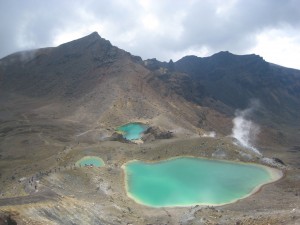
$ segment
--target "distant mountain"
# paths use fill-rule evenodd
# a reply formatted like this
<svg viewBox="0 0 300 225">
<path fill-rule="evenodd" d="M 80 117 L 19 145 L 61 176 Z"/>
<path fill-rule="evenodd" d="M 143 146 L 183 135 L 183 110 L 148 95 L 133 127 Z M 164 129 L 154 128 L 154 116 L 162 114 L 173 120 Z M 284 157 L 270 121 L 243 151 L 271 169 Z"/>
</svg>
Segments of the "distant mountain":
<svg viewBox="0 0 300 225">
<path fill-rule="evenodd" d="M 100 124 L 112 127 L 116 125 L 139 118 L 152 120 L 165 125 L 166 129 L 178 129 L 182 127 L 196 133 L 199 129 L 216 131 L 224 135 L 230 135 L 235 110 L 246 108 L 252 99 L 257 99 L 260 103 L 260 107 L 253 116 L 253 120 L 270 130 L 272 140 L 276 140 L 282 132 L 286 137 L 291 135 L 291 128 L 299 132 L 300 122 L 300 71 L 279 66 L 264 61 L 259 55 L 235 55 L 228 52 L 221 52 L 209 57 L 186 56 L 176 62 L 160 62 L 156 59 L 142 60 L 142 59 L 116 47 L 95 32 L 85 37 L 63 44 L 57 47 L 40 49 L 24 52 L 15 53 L 0 60 L 0 120 L 7 120 L 7 111 L 14 112 L 9 116 L 31 115 L 46 118 L 55 118 L 73 121 L 92 127 L 96 127 Z"/>
<path fill-rule="evenodd" d="M 215 106 L 204 100 L 209 97 L 213 101 L 219 101 L 233 109 L 241 109 L 246 108 L 252 98 L 260 101 L 262 107 L 267 113 L 266 117 L 271 115 L 278 120 L 290 122 L 291 126 L 295 124 L 295 121 L 299 121 L 300 103 L 300 71 L 271 64 L 263 60 L 263 58 L 257 55 L 235 55 L 228 52 L 221 52 L 209 57 L 201 58 L 194 56 L 187 56 L 177 61 L 175 64 L 176 71 L 188 74 L 194 85 L 201 87 L 197 89 L 193 89 L 194 93 L 193 101 L 213 107 Z"/>
</svg>

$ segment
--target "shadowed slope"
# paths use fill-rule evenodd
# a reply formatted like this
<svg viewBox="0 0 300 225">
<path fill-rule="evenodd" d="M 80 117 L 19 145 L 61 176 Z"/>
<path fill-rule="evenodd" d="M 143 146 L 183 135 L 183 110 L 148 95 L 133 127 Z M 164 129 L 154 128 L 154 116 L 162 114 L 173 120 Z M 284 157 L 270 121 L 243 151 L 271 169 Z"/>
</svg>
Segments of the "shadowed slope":
<svg viewBox="0 0 300 225">
<path fill-rule="evenodd" d="M 198 84 L 202 85 L 203 89 L 197 91 L 202 93 L 199 98 L 194 98 L 195 101 L 205 104 L 204 98 L 209 97 L 216 101 L 220 101 L 233 109 L 242 108 L 246 108 L 250 99 L 258 99 L 267 112 L 267 117 L 271 114 L 274 118 L 284 120 L 292 125 L 294 124 L 293 120 L 299 119 L 298 114 L 300 107 L 300 71 L 282 67 L 271 64 L 263 60 L 260 56 L 254 55 L 244 55 L 242 56 L 234 55 L 228 52 L 220 52 L 210 57 L 202 58 L 191 56 L 187 56 L 176 62 L 175 65 L 177 70 L 189 74 L 191 79 Z"/>
</svg>

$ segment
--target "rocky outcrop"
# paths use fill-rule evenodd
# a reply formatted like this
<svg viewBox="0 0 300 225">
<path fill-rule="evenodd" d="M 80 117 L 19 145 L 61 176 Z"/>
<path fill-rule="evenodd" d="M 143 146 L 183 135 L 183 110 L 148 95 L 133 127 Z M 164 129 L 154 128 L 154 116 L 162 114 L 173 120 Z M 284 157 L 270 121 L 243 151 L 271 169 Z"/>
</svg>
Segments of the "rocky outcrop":
<svg viewBox="0 0 300 225">
<path fill-rule="evenodd" d="M 3 225 L 17 225 L 17 222 L 11 217 L 13 216 L 7 213 L 1 213 L 0 211 L 0 224 Z"/>
<path fill-rule="evenodd" d="M 105 139 L 108 141 L 118 141 L 124 143 L 129 143 L 129 141 L 123 137 L 123 135 L 119 133 L 115 132 L 109 137 Z"/>
<path fill-rule="evenodd" d="M 142 138 L 143 141 L 145 142 L 154 141 L 156 139 L 168 139 L 173 137 L 173 133 L 169 131 L 166 131 L 162 130 L 158 127 L 149 127 Z"/>
<path fill-rule="evenodd" d="M 284 166 L 286 166 L 286 164 L 280 159 L 275 157 L 273 158 L 272 158 L 275 162 Z"/>
</svg>

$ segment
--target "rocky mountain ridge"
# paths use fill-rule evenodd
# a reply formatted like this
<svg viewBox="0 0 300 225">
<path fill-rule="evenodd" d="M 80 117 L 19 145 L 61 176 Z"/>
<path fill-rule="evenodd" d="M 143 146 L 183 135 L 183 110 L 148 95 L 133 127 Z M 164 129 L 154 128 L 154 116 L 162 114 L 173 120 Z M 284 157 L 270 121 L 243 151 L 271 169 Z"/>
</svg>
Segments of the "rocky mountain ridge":
<svg viewBox="0 0 300 225">
<path fill-rule="evenodd" d="M 278 132 L 285 133 L 291 132 L 284 127 L 299 127 L 300 121 L 298 114 L 300 110 L 300 71 L 270 64 L 257 55 L 244 55 L 240 56 L 227 52 L 221 52 L 208 57 L 186 56 L 176 62 L 160 62 L 155 59 L 144 60 L 114 46 L 108 41 L 101 37 L 95 32 L 87 36 L 53 48 L 47 48 L 13 54 L 0 60 L 0 90 L 2 97 L 15 99 L 12 95 L 24 96 L 35 99 L 45 99 L 52 104 L 60 104 L 59 109 L 54 107 L 53 114 L 60 118 L 65 117 L 85 120 L 88 116 L 91 121 L 107 122 L 116 118 L 127 117 L 116 121 L 123 122 L 134 118 L 145 117 L 154 117 L 165 112 L 183 123 L 189 121 L 190 126 L 206 130 L 214 130 L 223 134 L 227 135 L 231 132 L 230 121 L 237 109 L 245 109 L 251 100 L 255 99 L 259 101 L 260 105 L 252 116 L 253 120 L 267 127 L 274 127 Z M 190 115 L 185 118 L 178 119 L 180 112 Z M 277 120 L 284 125 L 278 126 Z M 50 110 L 49 106 L 42 106 Z"/>
</svg>

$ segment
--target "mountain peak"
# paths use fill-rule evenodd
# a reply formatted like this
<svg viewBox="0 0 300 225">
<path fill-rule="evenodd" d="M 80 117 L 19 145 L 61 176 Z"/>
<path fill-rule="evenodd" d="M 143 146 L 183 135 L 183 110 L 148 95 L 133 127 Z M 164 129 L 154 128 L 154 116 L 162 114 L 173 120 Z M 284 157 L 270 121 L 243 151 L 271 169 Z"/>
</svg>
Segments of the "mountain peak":
<svg viewBox="0 0 300 225">
<path fill-rule="evenodd" d="M 89 36 L 96 36 L 100 37 L 100 36 L 97 31 L 92 32 L 90 35 L 86 35 Z"/>
<path fill-rule="evenodd" d="M 214 54 L 210 57 L 208 58 L 233 58 L 231 59 L 236 58 L 241 58 L 246 59 L 244 58 L 253 59 L 260 60 L 264 61 L 262 57 L 258 55 L 254 54 L 250 54 L 240 55 L 234 54 L 228 51 L 221 51 L 219 52 Z"/>
<path fill-rule="evenodd" d="M 101 37 L 98 33 L 99 32 L 94 31 L 96 32 L 93 32 L 90 34 L 83 37 L 79 39 L 76 40 L 79 40 L 81 39 L 86 40 L 102 40 L 100 39 L 106 40 L 102 38 Z"/>
<path fill-rule="evenodd" d="M 232 52 L 226 51 L 221 51 L 219 52 L 214 54 L 213 56 L 224 56 L 235 55 L 231 53 Z"/>
<path fill-rule="evenodd" d="M 88 47 L 96 43 L 103 45 L 107 45 L 111 47 L 112 46 L 110 42 L 107 40 L 101 37 L 97 32 L 94 32 L 90 34 L 81 38 L 74 40 L 70 42 L 65 43 L 59 46 L 61 47 L 65 46 L 74 47 L 80 47 L 78 46 L 84 47 Z"/>
</svg>

